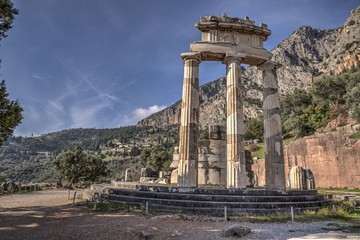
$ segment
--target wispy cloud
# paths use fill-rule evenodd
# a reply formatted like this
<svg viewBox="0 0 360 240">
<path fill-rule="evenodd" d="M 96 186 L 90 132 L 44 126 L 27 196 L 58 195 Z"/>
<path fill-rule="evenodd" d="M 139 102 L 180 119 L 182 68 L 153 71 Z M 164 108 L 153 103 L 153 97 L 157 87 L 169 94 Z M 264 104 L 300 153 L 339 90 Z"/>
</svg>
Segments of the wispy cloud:
<svg viewBox="0 0 360 240">
<path fill-rule="evenodd" d="M 37 74 L 33 74 L 32 77 L 39 80 L 45 80 L 45 77 L 41 76 Z"/>
<path fill-rule="evenodd" d="M 165 108 L 166 108 L 166 106 L 162 106 L 154 105 L 147 108 L 138 108 L 133 111 L 132 112 L 132 119 L 135 123 L 136 122 L 144 118 Z"/>
<path fill-rule="evenodd" d="M 100 102 L 92 105 L 81 105 L 73 106 L 71 107 L 69 112 L 71 119 L 71 128 L 90 127 L 98 127 L 100 122 L 104 121 L 104 120 L 99 113 L 109 107 L 109 104 L 105 102 Z M 106 124 L 101 124 L 104 125 Z"/>
</svg>

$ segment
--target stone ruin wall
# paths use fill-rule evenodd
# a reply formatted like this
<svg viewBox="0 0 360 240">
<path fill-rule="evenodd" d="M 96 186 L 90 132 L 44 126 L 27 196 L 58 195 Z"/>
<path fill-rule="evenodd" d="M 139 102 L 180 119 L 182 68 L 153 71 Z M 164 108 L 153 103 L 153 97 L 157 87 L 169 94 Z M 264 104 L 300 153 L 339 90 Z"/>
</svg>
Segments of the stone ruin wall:
<svg viewBox="0 0 360 240">
<path fill-rule="evenodd" d="M 226 144 L 225 140 L 219 139 L 211 139 L 207 140 L 199 140 L 198 169 L 198 185 L 215 185 L 219 186 L 222 185 L 226 185 Z M 173 161 L 170 167 L 173 169 L 170 182 L 174 184 L 177 183 L 177 170 L 179 158 L 178 148 L 176 148 L 173 157 Z"/>
<path fill-rule="evenodd" d="M 209 140 L 199 140 L 199 150 L 200 148 L 198 163 L 198 184 L 203 185 L 226 185 L 226 144 L 225 140 L 217 139 L 211 139 Z"/>
<path fill-rule="evenodd" d="M 359 125 L 355 126 L 357 127 L 348 126 L 340 128 L 333 132 L 318 135 L 296 140 L 284 149 L 286 181 L 289 172 L 292 167 L 297 165 L 307 169 L 311 169 L 314 175 L 315 183 L 316 188 L 321 187 L 346 188 L 360 188 L 360 141 L 350 140 L 347 138 L 355 132 L 358 131 Z M 264 186 L 265 181 L 264 170 L 264 159 L 253 160 L 252 170 L 258 175 L 258 186 Z"/>
</svg>

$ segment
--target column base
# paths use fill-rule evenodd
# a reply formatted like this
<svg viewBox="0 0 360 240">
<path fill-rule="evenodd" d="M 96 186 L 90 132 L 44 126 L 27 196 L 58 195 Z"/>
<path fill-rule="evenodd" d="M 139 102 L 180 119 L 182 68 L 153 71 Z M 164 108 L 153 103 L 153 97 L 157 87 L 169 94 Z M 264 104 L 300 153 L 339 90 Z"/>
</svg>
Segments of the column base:
<svg viewBox="0 0 360 240">
<path fill-rule="evenodd" d="M 226 188 L 229 189 L 233 189 L 231 188 L 237 189 L 241 188 L 242 189 L 246 188 L 247 183 L 246 176 L 245 165 L 241 165 L 240 162 L 228 161 L 227 164 L 227 183 Z"/>
<path fill-rule="evenodd" d="M 197 161 L 195 160 L 180 160 L 178 170 L 178 187 L 185 188 L 197 188 L 198 186 L 198 177 L 197 170 L 198 172 Z"/>
</svg>

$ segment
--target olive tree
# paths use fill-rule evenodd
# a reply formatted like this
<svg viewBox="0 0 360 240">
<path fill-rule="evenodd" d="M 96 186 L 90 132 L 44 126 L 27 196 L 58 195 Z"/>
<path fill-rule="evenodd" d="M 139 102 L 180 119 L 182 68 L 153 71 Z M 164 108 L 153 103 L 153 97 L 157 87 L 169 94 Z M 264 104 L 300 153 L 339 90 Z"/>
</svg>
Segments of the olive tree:
<svg viewBox="0 0 360 240">
<path fill-rule="evenodd" d="M 58 154 L 56 158 L 53 163 L 58 174 L 64 179 L 68 182 L 67 187 L 72 187 L 76 183 L 82 181 L 96 181 L 101 177 L 105 177 L 108 175 L 107 164 L 102 159 L 101 155 L 95 154 L 85 150 L 80 147 L 76 147 L 68 151 Z"/>
</svg>

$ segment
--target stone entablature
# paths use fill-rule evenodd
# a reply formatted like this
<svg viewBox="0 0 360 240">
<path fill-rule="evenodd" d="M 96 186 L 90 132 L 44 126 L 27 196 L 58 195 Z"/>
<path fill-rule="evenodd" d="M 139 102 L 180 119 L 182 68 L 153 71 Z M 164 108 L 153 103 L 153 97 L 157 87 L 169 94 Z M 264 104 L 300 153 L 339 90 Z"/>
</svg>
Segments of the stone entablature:
<svg viewBox="0 0 360 240">
<path fill-rule="evenodd" d="M 247 18 L 243 19 L 237 18 L 233 18 L 225 16 L 204 16 L 200 18 L 200 22 L 195 24 L 195 28 L 196 27 L 203 33 L 208 33 L 203 35 L 202 41 L 212 41 L 205 35 L 216 35 L 220 38 L 214 38 L 213 41 L 221 41 L 226 39 L 220 37 L 226 35 L 223 33 L 231 32 L 244 33 L 259 37 L 262 41 L 266 41 L 268 36 L 271 35 L 271 31 L 268 28 L 266 24 L 261 23 L 260 26 L 256 26 L 254 21 Z"/>
<path fill-rule="evenodd" d="M 263 43 L 271 33 L 266 24 L 260 24 L 260 26 L 255 26 L 255 22 L 247 18 L 246 19 L 232 18 L 225 15 L 220 17 L 214 16 L 206 16 L 201 18 L 200 22 L 196 23 L 195 25 L 202 33 L 201 41 L 197 41 L 191 44 L 190 48 L 192 52 L 197 52 L 201 53 L 201 61 L 222 61 L 226 54 L 234 54 L 243 55 L 242 63 L 253 65 L 257 65 L 270 60 L 271 56 L 270 52 L 263 48 Z"/>
</svg>

